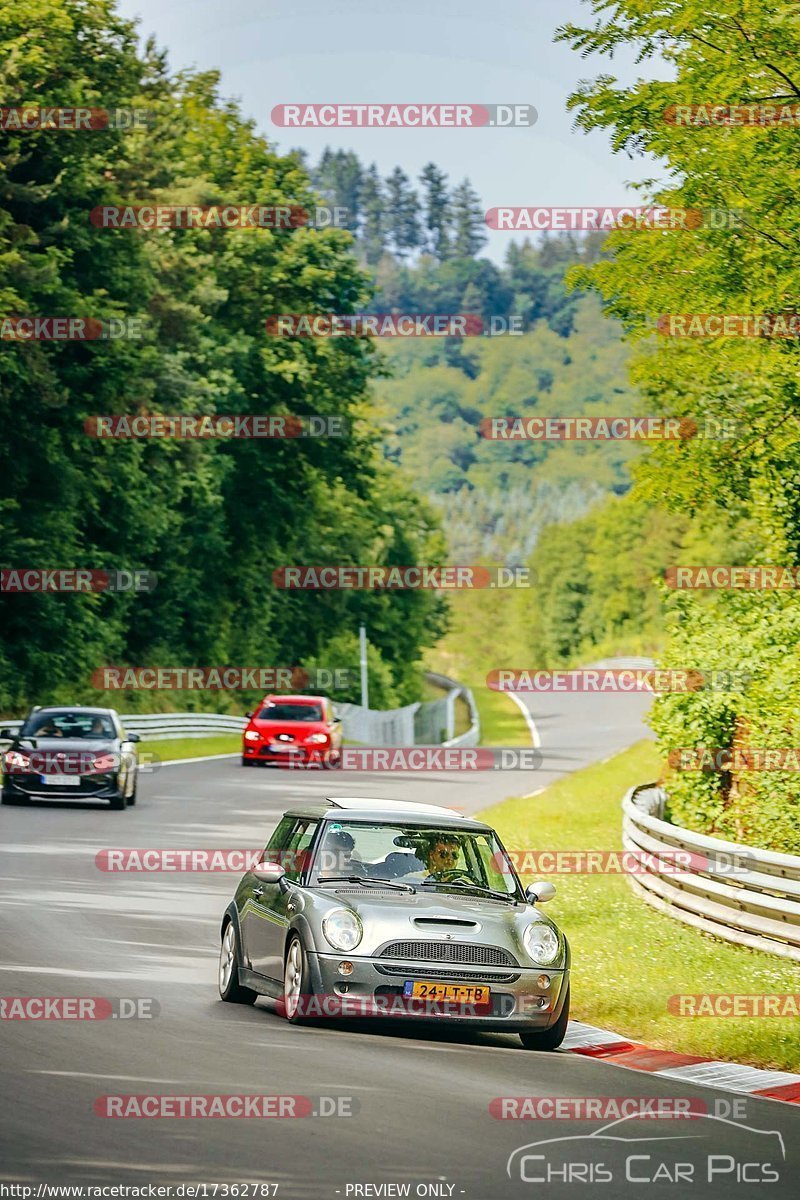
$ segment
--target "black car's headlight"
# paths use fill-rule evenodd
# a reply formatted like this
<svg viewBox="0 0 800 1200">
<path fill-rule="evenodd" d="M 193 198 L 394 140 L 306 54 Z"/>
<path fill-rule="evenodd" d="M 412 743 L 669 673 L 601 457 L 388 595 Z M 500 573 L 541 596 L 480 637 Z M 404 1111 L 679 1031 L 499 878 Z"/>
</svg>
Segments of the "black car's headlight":
<svg viewBox="0 0 800 1200">
<path fill-rule="evenodd" d="M 329 943 L 334 949 L 344 952 L 348 952 L 354 949 L 361 941 L 363 934 L 363 929 L 360 919 L 352 910 L 342 908 L 333 910 L 324 917 L 322 923 L 323 934 Z"/>
<path fill-rule="evenodd" d="M 561 950 L 559 937 L 551 927 L 543 922 L 534 922 L 527 927 L 523 934 L 523 943 L 528 954 L 537 965 L 543 966 L 552 965 L 558 958 Z"/>
</svg>

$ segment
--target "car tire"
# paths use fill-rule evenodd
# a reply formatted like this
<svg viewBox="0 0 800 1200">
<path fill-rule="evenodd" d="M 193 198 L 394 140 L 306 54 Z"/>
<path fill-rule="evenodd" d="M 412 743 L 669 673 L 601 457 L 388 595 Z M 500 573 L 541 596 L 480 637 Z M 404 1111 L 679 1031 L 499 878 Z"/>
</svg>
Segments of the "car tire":
<svg viewBox="0 0 800 1200">
<path fill-rule="evenodd" d="M 0 802 L 1 804 L 10 806 L 14 805 L 18 806 L 27 803 L 27 798 L 22 797 L 7 791 L 3 790 Z"/>
<path fill-rule="evenodd" d="M 252 767 L 256 765 L 254 759 L 249 759 L 242 755 L 241 762 L 242 767 Z"/>
<path fill-rule="evenodd" d="M 238 978 L 238 967 L 239 959 L 238 938 L 234 922 L 229 920 L 223 931 L 220 954 L 218 980 L 219 993 L 222 1000 L 229 1003 L 253 1004 L 257 998 L 258 993 L 241 985 Z"/>
<path fill-rule="evenodd" d="M 127 806 L 134 806 L 136 802 L 137 796 L 138 777 L 134 777 L 134 782 L 133 789 L 131 795 L 127 799 Z"/>
<path fill-rule="evenodd" d="M 282 997 L 278 1002 L 278 1010 L 291 1024 L 308 1023 L 308 1017 L 303 1015 L 301 1006 L 299 1002 L 301 997 L 308 997 L 312 992 L 307 955 L 300 937 L 297 933 L 293 933 L 288 942 L 284 963 L 284 976 Z"/>
<path fill-rule="evenodd" d="M 570 1004 L 570 990 L 568 985 L 567 991 L 560 1015 L 554 1024 L 547 1029 L 541 1030 L 520 1031 L 519 1035 L 524 1048 L 528 1050 L 551 1051 L 557 1049 L 563 1041 L 568 1027 Z"/>
<path fill-rule="evenodd" d="M 109 808 L 115 811 L 120 811 L 125 809 L 126 805 L 126 799 L 123 793 L 116 795 L 111 798 Z"/>
<path fill-rule="evenodd" d="M 323 765 L 325 769 L 337 769 L 341 763 L 341 751 L 335 751 L 324 758 Z"/>
</svg>

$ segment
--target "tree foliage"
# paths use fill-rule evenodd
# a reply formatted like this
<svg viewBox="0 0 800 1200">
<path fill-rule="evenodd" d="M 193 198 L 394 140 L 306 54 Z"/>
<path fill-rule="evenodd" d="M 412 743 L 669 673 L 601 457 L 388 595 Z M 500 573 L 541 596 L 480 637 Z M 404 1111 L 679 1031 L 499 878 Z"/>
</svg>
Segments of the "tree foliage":
<svg viewBox="0 0 800 1200">
<path fill-rule="evenodd" d="M 800 29 L 795 5 L 768 5 L 762 0 L 722 0 L 710 7 L 695 0 L 591 0 L 596 24 L 565 26 L 560 35 L 583 53 L 635 49 L 661 77 L 623 85 L 611 73 L 583 84 L 570 101 L 582 129 L 608 129 L 614 149 L 635 156 L 648 151 L 660 165 L 661 177 L 643 184 L 644 197 L 675 208 L 733 213 L 729 224 L 704 220 L 697 228 L 654 233 L 627 229 L 609 237 L 612 254 L 575 278 L 596 285 L 613 313 L 640 344 L 634 375 L 647 408 L 702 421 L 707 417 L 736 421 L 740 437 L 726 444 L 698 439 L 658 447 L 638 471 L 639 495 L 686 517 L 722 523 L 739 531 L 737 555 L 725 561 L 800 564 L 800 456 L 798 452 L 798 341 L 765 337 L 680 339 L 654 336 L 658 318 L 666 314 L 780 314 L 800 311 L 800 270 L 795 245 L 800 206 L 797 124 L 678 125 L 670 117 L 677 105 L 798 104 Z M 705 692 L 661 700 L 654 720 L 665 752 L 687 745 L 729 748 L 737 738 L 755 746 L 795 745 L 800 720 L 796 655 L 797 593 L 779 596 L 723 592 L 710 597 L 671 599 L 674 621 L 666 661 L 751 670 L 757 682 L 740 694 L 721 697 Z M 733 780 L 721 774 L 670 776 L 676 816 L 695 827 L 727 832 L 781 848 L 800 850 L 798 776 L 751 772 Z"/>
<path fill-rule="evenodd" d="M 339 637 L 365 620 L 373 647 L 386 663 L 386 695 L 416 699 L 419 654 L 443 629 L 442 603 L 429 593 L 290 593 L 273 587 L 272 570 L 288 563 L 404 563 L 440 561 L 443 546 L 432 510 L 417 500 L 381 456 L 376 434 L 356 419 L 364 413 L 376 359 L 362 340 L 266 338 L 263 321 L 271 312 L 354 311 L 368 303 L 370 287 L 353 254 L 351 234 L 338 230 L 102 230 L 90 225 L 88 212 L 97 205 L 142 202 L 313 205 L 315 196 L 297 155 L 278 156 L 221 93 L 215 72 L 171 74 L 153 45 L 140 54 L 133 25 L 119 16 L 110 0 L 23 0 L 0 15 L 2 95 L 29 104 L 146 108 L 155 118 L 149 131 L 0 132 L 0 301 L 2 314 L 142 317 L 146 331 L 142 341 L 2 342 L 0 361 L 2 559 L 4 567 L 148 568 L 159 577 L 155 592 L 136 595 L 2 595 L 0 707 L 10 713 L 30 702 L 86 699 L 91 670 L 107 662 L 165 665 L 286 665 L 324 659 Z M 99 441 L 86 436 L 83 422 L 96 414 L 137 412 L 338 415 L 353 424 L 351 437 L 260 441 Z M 116 695 L 123 711 L 149 698 Z M 182 700 L 215 705 L 213 695 Z"/>
</svg>

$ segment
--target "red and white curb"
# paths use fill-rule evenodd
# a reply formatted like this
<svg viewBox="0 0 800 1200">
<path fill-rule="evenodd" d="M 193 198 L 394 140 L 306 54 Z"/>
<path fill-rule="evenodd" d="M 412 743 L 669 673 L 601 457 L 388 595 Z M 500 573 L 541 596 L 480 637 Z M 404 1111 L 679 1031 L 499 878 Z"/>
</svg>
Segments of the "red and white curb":
<svg viewBox="0 0 800 1200">
<path fill-rule="evenodd" d="M 618 1066 L 646 1072 L 692 1084 L 784 1102 L 800 1104 L 800 1075 L 776 1070 L 767 1070 L 665 1050 L 651 1048 L 612 1032 L 571 1020 L 561 1049 L 608 1062 Z"/>
</svg>

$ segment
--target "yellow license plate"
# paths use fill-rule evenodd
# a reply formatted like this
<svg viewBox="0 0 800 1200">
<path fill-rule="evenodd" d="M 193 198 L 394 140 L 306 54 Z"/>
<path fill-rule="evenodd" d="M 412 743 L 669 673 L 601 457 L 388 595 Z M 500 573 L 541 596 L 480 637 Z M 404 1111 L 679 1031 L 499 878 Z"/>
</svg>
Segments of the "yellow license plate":
<svg viewBox="0 0 800 1200">
<path fill-rule="evenodd" d="M 404 986 L 404 996 L 409 997 L 423 999 L 433 1002 L 446 1002 L 477 1005 L 488 1005 L 490 1001 L 490 988 L 485 985 L 465 985 L 445 984 L 433 981 L 407 981 Z"/>
</svg>

